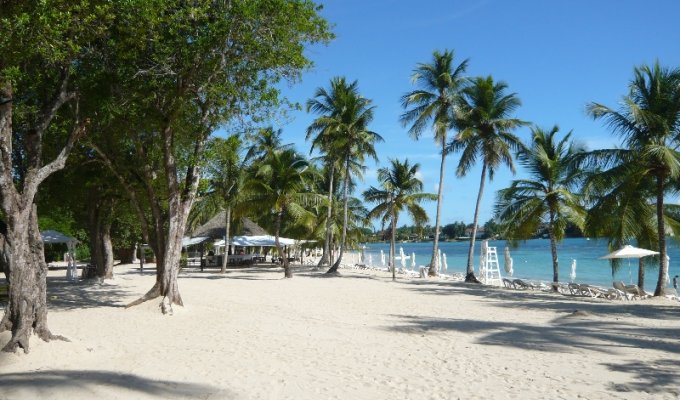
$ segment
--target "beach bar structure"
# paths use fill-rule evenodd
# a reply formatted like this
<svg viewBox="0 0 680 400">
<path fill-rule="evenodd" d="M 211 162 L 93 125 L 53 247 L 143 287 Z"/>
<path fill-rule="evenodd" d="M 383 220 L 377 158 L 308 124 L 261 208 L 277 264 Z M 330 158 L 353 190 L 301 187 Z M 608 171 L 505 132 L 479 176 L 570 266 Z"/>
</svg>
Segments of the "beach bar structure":
<svg viewBox="0 0 680 400">
<path fill-rule="evenodd" d="M 198 251 L 187 252 L 190 265 L 211 266 L 219 266 L 222 262 L 222 257 L 227 256 L 229 265 L 244 264 L 252 264 L 266 261 L 266 257 L 272 247 L 275 247 L 275 237 L 269 234 L 261 227 L 248 218 L 243 218 L 237 223 L 232 223 L 233 230 L 239 234 L 230 237 L 229 245 L 225 246 L 226 229 L 225 224 L 225 211 L 216 215 L 203 225 L 197 228 L 190 237 L 183 239 L 183 248 L 198 247 Z M 279 242 L 285 248 L 286 256 L 290 258 L 290 249 L 305 242 L 292 239 L 280 237 Z M 207 246 L 213 248 L 206 253 Z"/>
</svg>

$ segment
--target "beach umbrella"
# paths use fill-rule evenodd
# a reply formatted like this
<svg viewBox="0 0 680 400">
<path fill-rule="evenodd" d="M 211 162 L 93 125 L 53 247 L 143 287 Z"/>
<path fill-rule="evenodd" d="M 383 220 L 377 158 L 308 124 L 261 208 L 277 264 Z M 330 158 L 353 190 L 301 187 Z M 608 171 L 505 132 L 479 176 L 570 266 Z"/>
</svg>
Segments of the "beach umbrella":
<svg viewBox="0 0 680 400">
<path fill-rule="evenodd" d="M 372 266 L 373 262 L 372 258 L 372 254 L 369 254 L 368 257 L 368 266 Z"/>
<path fill-rule="evenodd" d="M 401 269 L 405 269 L 406 264 L 405 263 L 405 258 L 406 260 L 405 254 L 403 248 L 404 247 L 400 247 L 400 252 L 399 250 L 400 256 Z"/>
<path fill-rule="evenodd" d="M 438 249 L 437 265 L 437 269 L 441 274 L 442 264 L 442 254 L 441 249 Z"/>
<path fill-rule="evenodd" d="M 629 279 L 632 284 L 632 277 L 630 265 L 630 259 L 640 259 L 640 258 L 652 255 L 658 255 L 658 252 L 646 249 L 639 248 L 629 245 L 625 245 L 624 247 L 609 254 L 599 258 L 602 259 L 629 259 Z"/>
<path fill-rule="evenodd" d="M 386 264 L 386 260 L 385 255 L 383 250 L 381 248 L 380 253 L 381 263 L 384 268 Z"/>
<path fill-rule="evenodd" d="M 571 265 L 570 279 L 572 283 L 573 283 L 576 277 L 576 267 L 577 263 L 576 259 L 573 259 Z"/>
<path fill-rule="evenodd" d="M 512 276 L 513 272 L 513 261 L 511 257 L 509 248 L 505 246 L 504 253 L 505 269 L 506 273 L 510 276 Z"/>
<path fill-rule="evenodd" d="M 443 269 L 444 273 L 446 273 L 448 269 L 446 253 L 442 253 L 442 257 Z"/>
<path fill-rule="evenodd" d="M 480 258 L 479 271 L 479 275 L 481 279 L 485 279 L 486 263 L 486 256 L 488 245 L 488 241 L 484 239 L 481 243 L 480 250 Z"/>
<path fill-rule="evenodd" d="M 411 259 L 411 269 L 414 270 L 416 265 L 415 256 L 415 252 L 412 252 Z"/>
</svg>

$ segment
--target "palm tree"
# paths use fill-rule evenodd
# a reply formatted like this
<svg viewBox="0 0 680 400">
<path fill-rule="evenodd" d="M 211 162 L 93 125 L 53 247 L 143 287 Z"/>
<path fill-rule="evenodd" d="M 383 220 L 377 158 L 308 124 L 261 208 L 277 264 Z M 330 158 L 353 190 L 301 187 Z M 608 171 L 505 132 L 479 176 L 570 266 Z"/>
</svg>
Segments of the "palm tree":
<svg viewBox="0 0 680 400">
<path fill-rule="evenodd" d="M 432 63 L 428 64 L 419 63 L 413 73 L 411 80 L 421 88 L 401 96 L 402 106 L 408 109 L 400 118 L 403 125 L 412 124 L 409 130 L 410 136 L 417 140 L 430 125 L 434 128 L 435 141 L 441 148 L 441 157 L 434 239 L 432 254 L 428 275 L 434 277 L 437 273 L 441 206 L 443 198 L 443 192 L 446 151 L 444 151 L 447 141 L 447 133 L 452 122 L 454 108 L 465 80 L 462 76 L 468 66 L 468 59 L 464 60 L 457 66 L 453 65 L 454 51 L 446 50 L 442 53 L 434 51 Z"/>
<path fill-rule="evenodd" d="M 473 262 L 475 241 L 477 232 L 479 208 L 483 193 L 487 172 L 491 181 L 501 163 L 507 165 L 515 173 L 511 151 L 520 147 L 520 140 L 511 131 L 528 123 L 509 116 L 522 104 L 515 93 L 506 94 L 507 84 L 503 82 L 494 82 L 492 76 L 475 78 L 462 91 L 455 119 L 453 123 L 460 131 L 448 145 L 446 150 L 450 152 L 463 151 L 456 172 L 457 176 L 461 177 L 466 175 L 474 165 L 478 158 L 481 158 L 482 168 L 480 183 L 476 204 L 468 254 L 466 282 L 478 282 L 474 275 Z"/>
<path fill-rule="evenodd" d="M 343 109 L 342 101 L 349 89 L 345 79 L 337 77 L 331 80 L 329 91 L 324 88 L 317 88 L 313 98 L 307 101 L 307 111 L 322 115 L 311 123 L 307 130 L 306 140 L 312 140 L 310 154 L 317 148 L 322 154 L 323 160 L 327 167 L 328 185 L 327 189 L 328 197 L 327 202 L 328 206 L 327 211 L 323 252 L 317 267 L 331 264 L 330 249 L 332 238 L 332 220 L 335 176 L 337 171 L 342 165 L 342 161 L 333 151 L 332 145 L 337 135 L 338 120 L 341 116 Z"/>
<path fill-rule="evenodd" d="M 654 194 L 656 198 L 656 216 L 660 266 L 655 296 L 664 296 L 668 271 L 667 267 L 663 261 L 666 257 L 666 228 L 664 218 L 664 196 L 670 188 L 671 183 L 680 177 L 680 153 L 677 148 L 680 144 L 680 69 L 672 69 L 662 68 L 658 62 L 652 67 L 644 65 L 634 69 L 634 77 L 630 84 L 628 95 L 623 98 L 623 104 L 618 111 L 598 103 L 588 104 L 587 111 L 595 119 L 604 119 L 607 125 L 624 140 L 625 150 L 633 153 L 644 177 L 654 183 Z"/>
<path fill-rule="evenodd" d="M 254 176 L 246 183 L 247 197 L 251 204 L 256 204 L 260 207 L 266 206 L 274 216 L 275 241 L 278 253 L 283 259 L 284 275 L 287 279 L 292 277 L 292 270 L 280 244 L 280 235 L 284 217 L 290 218 L 297 223 L 304 220 L 311 221 L 314 216 L 306 208 L 323 201 L 323 197 L 310 192 L 308 184 L 313 177 L 314 169 L 308 167 L 308 161 L 292 149 L 272 151 L 255 166 Z"/>
<path fill-rule="evenodd" d="M 399 214 L 403 211 L 407 211 L 417 226 L 427 222 L 427 215 L 424 209 L 418 204 L 423 200 L 435 200 L 437 195 L 422 192 L 423 188 L 423 182 L 417 178 L 417 172 L 419 168 L 419 164 L 410 165 L 407 159 L 402 162 L 392 159 L 390 169 L 383 167 L 378 170 L 378 179 L 381 183 L 382 188 L 371 187 L 362 194 L 366 202 L 378 203 L 369 213 L 370 218 L 381 218 L 383 222 L 389 222 L 391 227 L 390 246 L 390 264 L 392 268 L 392 279 L 396 281 L 395 252 L 395 235 Z"/>
<path fill-rule="evenodd" d="M 282 129 L 275 130 L 272 126 L 259 129 L 254 133 L 249 133 L 246 137 L 250 145 L 245 156 L 245 161 L 256 160 L 263 160 L 268 155 L 275 151 L 293 149 L 293 143 L 283 144 L 282 136 Z"/>
<path fill-rule="evenodd" d="M 324 114 L 314 122 L 308 131 L 308 137 L 315 132 L 319 133 L 314 142 L 319 144 L 319 149 L 328 155 L 328 161 L 331 166 L 341 165 L 343 184 L 343 226 L 340 243 L 340 252 L 337 259 L 326 273 L 335 273 L 341 263 L 347 235 L 349 190 L 352 183 L 352 176 L 360 176 L 365 168 L 363 163 L 367 156 L 377 161 L 377 155 L 375 151 L 375 143 L 383 140 L 380 135 L 368 129 L 368 125 L 372 121 L 374 107 L 369 99 L 364 98 L 359 94 L 357 81 L 348 84 L 343 76 L 331 79 L 331 90 L 318 89 L 316 93 L 316 100 L 311 100 L 308 104 L 309 109 Z"/>
<path fill-rule="evenodd" d="M 549 234 L 553 268 L 553 289 L 557 291 L 559 279 L 558 272 L 557 242 L 562 241 L 568 223 L 572 223 L 582 228 L 584 224 L 585 212 L 580 195 L 576 194 L 585 174 L 581 165 L 584 152 L 583 148 L 570 142 L 571 132 L 558 141 L 556 136 L 560 128 L 554 126 L 549 132 L 537 127 L 532 128 L 532 143 L 530 147 L 521 147 L 517 154 L 517 159 L 530 175 L 529 179 L 514 180 L 511 186 L 498 192 L 495 213 L 500 222 L 504 236 L 512 240 L 531 238 L 545 222 Z"/>
<path fill-rule="evenodd" d="M 206 152 L 207 162 L 205 170 L 209 180 L 209 185 L 212 191 L 205 200 L 208 202 L 212 201 L 216 202 L 219 208 L 225 212 L 225 253 L 222 261 L 221 272 L 225 274 L 227 265 L 232 216 L 232 211 L 244 197 L 241 196 L 246 174 L 245 159 L 241 160 L 242 142 L 238 136 L 233 135 L 225 139 L 214 137 L 209 143 Z"/>
<path fill-rule="evenodd" d="M 587 179 L 585 191 L 592 197 L 592 205 L 586 217 L 584 233 L 590 236 L 607 238 L 610 252 L 619 248 L 635 239 L 638 247 L 649 248 L 656 248 L 658 237 L 656 230 L 655 207 L 653 203 L 654 193 L 653 185 L 649 185 L 649 181 L 645 182 L 634 159 L 622 160 L 615 166 L 605 171 L 597 170 Z M 638 261 L 638 286 L 644 289 L 645 261 L 641 257 Z M 621 264 L 619 259 L 611 259 L 613 275 Z M 632 155 L 623 151 L 622 156 Z"/>
</svg>

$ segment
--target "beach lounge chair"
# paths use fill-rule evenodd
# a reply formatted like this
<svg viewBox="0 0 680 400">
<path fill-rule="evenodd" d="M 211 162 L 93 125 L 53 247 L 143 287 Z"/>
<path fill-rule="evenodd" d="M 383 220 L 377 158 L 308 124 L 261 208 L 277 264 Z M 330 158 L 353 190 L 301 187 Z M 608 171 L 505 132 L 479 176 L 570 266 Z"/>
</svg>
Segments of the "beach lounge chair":
<svg viewBox="0 0 680 400">
<path fill-rule="evenodd" d="M 627 299 L 639 299 L 648 297 L 650 296 L 636 285 L 625 285 L 622 281 L 618 281 L 613 283 L 614 288 L 624 293 Z"/>
<path fill-rule="evenodd" d="M 520 279 L 516 279 L 512 281 L 513 287 L 517 289 L 534 289 L 534 285 Z"/>
<path fill-rule="evenodd" d="M 568 285 L 568 289 L 570 294 L 576 296 L 583 296 L 583 291 L 580 284 L 573 283 L 569 283 Z"/>
<path fill-rule="evenodd" d="M 505 288 L 514 288 L 512 281 L 506 278 L 503 278 L 502 281 Z"/>
</svg>

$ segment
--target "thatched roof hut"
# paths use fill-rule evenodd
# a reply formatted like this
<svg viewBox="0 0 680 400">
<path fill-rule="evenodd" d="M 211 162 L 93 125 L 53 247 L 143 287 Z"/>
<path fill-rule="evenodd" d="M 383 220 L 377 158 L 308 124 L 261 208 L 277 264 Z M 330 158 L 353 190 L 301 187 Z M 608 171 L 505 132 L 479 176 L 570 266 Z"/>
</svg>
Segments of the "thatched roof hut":
<svg viewBox="0 0 680 400">
<path fill-rule="evenodd" d="M 222 239 L 225 235 L 225 210 L 216 215 L 207 222 L 196 229 L 191 235 L 193 237 L 209 237 L 213 239 Z M 248 218 L 244 217 L 239 221 L 232 222 L 231 236 L 253 236 L 268 235 L 268 233 L 260 226 Z"/>
</svg>

